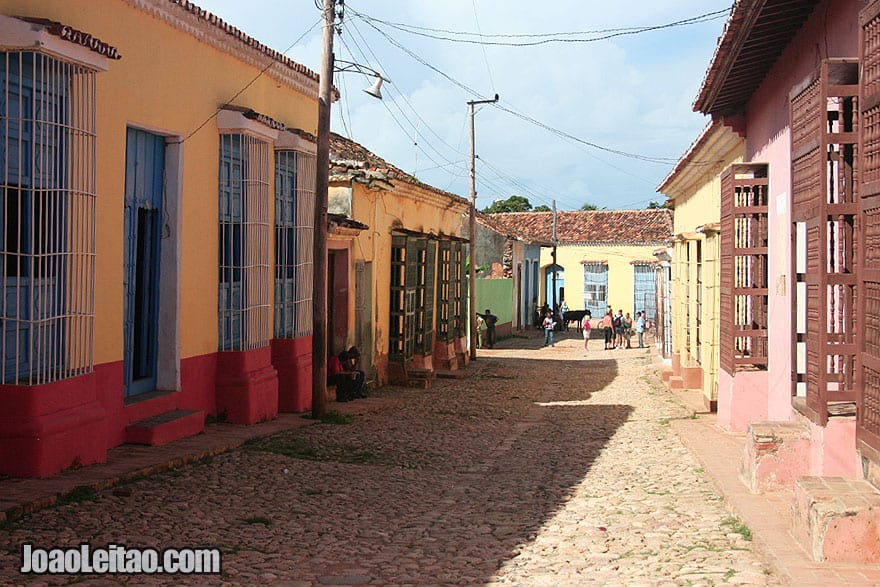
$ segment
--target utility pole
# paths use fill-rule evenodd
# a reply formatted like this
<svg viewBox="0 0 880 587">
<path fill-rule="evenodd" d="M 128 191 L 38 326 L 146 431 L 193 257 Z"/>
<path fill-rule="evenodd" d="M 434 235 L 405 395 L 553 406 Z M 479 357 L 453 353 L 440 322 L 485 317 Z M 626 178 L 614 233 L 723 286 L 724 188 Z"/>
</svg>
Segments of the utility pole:
<svg viewBox="0 0 880 587">
<path fill-rule="evenodd" d="M 552 202 L 552 240 L 553 244 L 552 253 L 552 261 L 553 265 L 552 272 L 552 300 L 553 304 L 551 309 L 554 315 L 554 320 L 556 319 L 557 307 L 557 246 L 558 242 L 557 237 L 557 217 L 556 204 L 555 199 Z"/>
<path fill-rule="evenodd" d="M 475 156 L 474 106 L 478 104 L 496 103 L 499 99 L 499 95 L 495 94 L 494 99 L 488 100 L 468 101 L 470 145 L 470 211 L 469 234 L 470 248 L 469 279 L 470 286 L 469 291 L 469 318 L 470 324 L 469 353 L 471 361 L 476 359 L 476 338 L 478 330 L 476 319 L 476 210 Z"/>
<path fill-rule="evenodd" d="M 318 419 L 326 415 L 327 403 L 326 389 L 327 371 L 327 306 L 328 300 L 327 289 L 327 241 L 328 225 L 327 218 L 329 175 L 329 153 L 331 98 L 334 62 L 333 45 L 336 0 L 323 0 L 323 49 L 319 82 L 315 201 L 313 251 L 313 289 L 312 293 L 313 309 L 312 364 L 312 417 Z"/>
</svg>

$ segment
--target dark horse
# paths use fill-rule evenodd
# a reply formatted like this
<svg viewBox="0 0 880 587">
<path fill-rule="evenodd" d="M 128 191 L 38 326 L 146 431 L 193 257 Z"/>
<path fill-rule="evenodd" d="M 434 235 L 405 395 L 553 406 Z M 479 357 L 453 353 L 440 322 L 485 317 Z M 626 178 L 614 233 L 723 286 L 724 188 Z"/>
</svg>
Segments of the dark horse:
<svg viewBox="0 0 880 587">
<path fill-rule="evenodd" d="M 582 326 L 582 322 L 585 317 L 591 318 L 591 312 L 588 310 L 577 310 L 575 311 L 568 311 L 564 312 L 563 317 L 564 329 L 568 330 L 570 322 L 577 322 L 579 330 Z"/>
</svg>

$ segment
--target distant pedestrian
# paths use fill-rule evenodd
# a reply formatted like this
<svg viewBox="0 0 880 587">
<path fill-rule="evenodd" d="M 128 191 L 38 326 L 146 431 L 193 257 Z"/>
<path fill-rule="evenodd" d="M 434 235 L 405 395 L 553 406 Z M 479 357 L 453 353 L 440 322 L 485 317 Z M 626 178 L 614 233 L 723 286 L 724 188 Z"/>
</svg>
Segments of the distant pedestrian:
<svg viewBox="0 0 880 587">
<path fill-rule="evenodd" d="M 545 332 L 544 347 L 548 346 L 548 344 L 555 347 L 554 330 L 556 323 L 553 319 L 552 313 L 548 311 L 545 315 L 545 317 L 542 324 Z"/>
<path fill-rule="evenodd" d="M 591 335 L 592 327 L 590 320 L 591 318 L 589 314 L 583 318 L 583 330 L 582 330 L 584 342 L 584 348 L 585 354 L 588 350 L 588 346 L 589 340 Z"/>
<path fill-rule="evenodd" d="M 636 331 L 638 338 L 638 348 L 644 348 L 644 335 L 646 328 L 646 319 L 644 311 L 638 311 L 636 317 Z"/>
<path fill-rule="evenodd" d="M 605 350 L 613 349 L 613 326 L 612 311 L 608 309 L 602 321 L 602 325 L 605 344 Z"/>
<path fill-rule="evenodd" d="M 624 328 L 625 348 L 627 349 L 631 349 L 631 337 L 633 333 L 633 322 L 632 318 L 628 312 L 624 316 L 623 324 Z"/>
<path fill-rule="evenodd" d="M 486 344 L 489 349 L 493 349 L 496 339 L 496 324 L 499 318 L 491 313 L 490 309 L 486 309 L 484 314 L 477 313 L 477 316 L 483 319 L 486 327 Z"/>
<path fill-rule="evenodd" d="M 624 318 L 622 309 L 619 309 L 617 314 L 612 318 L 615 341 L 613 346 L 618 349 L 624 348 Z"/>
</svg>

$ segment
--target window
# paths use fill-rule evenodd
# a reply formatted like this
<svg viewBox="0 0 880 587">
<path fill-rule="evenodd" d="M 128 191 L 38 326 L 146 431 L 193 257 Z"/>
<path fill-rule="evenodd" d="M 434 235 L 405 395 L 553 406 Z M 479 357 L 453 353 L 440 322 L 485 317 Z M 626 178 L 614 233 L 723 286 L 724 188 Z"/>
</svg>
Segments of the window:
<svg viewBox="0 0 880 587">
<path fill-rule="evenodd" d="M 721 179 L 721 240 L 720 263 L 721 278 L 719 295 L 720 347 L 720 366 L 731 374 L 744 367 L 766 369 L 768 356 L 767 328 L 768 286 L 768 181 L 766 164 L 736 164 L 725 171 Z"/>
<path fill-rule="evenodd" d="M 656 321 L 657 315 L 657 303 L 655 271 L 653 263 L 633 263 L 634 301 L 633 309 L 635 312 L 642 311 L 646 312 L 646 320 L 652 321 Z"/>
<path fill-rule="evenodd" d="M 269 212 L 269 191 L 270 151 L 268 143 L 245 134 L 233 133 L 220 135 L 219 209 L 219 351 L 239 351 L 267 346 L 270 335 L 269 322 Z"/>
<path fill-rule="evenodd" d="M 451 283 L 451 240 L 441 240 L 438 245 L 437 282 L 437 303 L 436 330 L 438 340 L 448 342 L 452 340 L 453 329 L 451 328 L 450 311 L 451 307 L 450 300 L 452 290 Z"/>
<path fill-rule="evenodd" d="M 314 155 L 294 150 L 278 150 L 275 155 L 275 247 L 274 336 L 278 338 L 297 338 L 312 335 L 312 261 L 314 209 L 315 201 L 314 194 L 316 159 Z"/>
<path fill-rule="evenodd" d="M 392 239 L 391 258 L 390 301 L 389 357 L 394 360 L 405 360 L 413 357 L 413 345 L 411 325 L 413 320 L 415 293 L 412 289 L 407 287 L 407 259 L 410 252 L 406 237 L 394 236 Z"/>
<path fill-rule="evenodd" d="M 608 267 L 606 263 L 602 262 L 586 262 L 583 264 L 584 270 L 584 276 L 583 295 L 584 309 L 589 310 L 592 316 L 598 318 L 603 316 L 606 312 L 608 288 Z"/>
<path fill-rule="evenodd" d="M 858 396 L 856 361 L 858 353 L 856 309 L 856 275 L 859 228 L 856 223 L 858 195 L 855 182 L 859 175 L 855 162 L 858 131 L 859 61 L 832 58 L 823 62 L 817 72 L 807 79 L 791 97 L 792 217 L 794 235 L 793 260 L 795 265 L 793 311 L 795 318 L 804 311 L 807 317 L 800 330 L 795 326 L 792 336 L 795 363 L 803 355 L 803 365 L 796 365 L 792 395 L 805 395 L 805 407 L 795 404 L 816 424 L 823 425 L 827 422 L 829 405 L 836 402 L 855 402 Z M 798 308 L 798 297 L 805 304 L 805 310 Z M 869 240 L 865 248 L 873 248 Z M 864 318 L 857 323 L 865 326 Z"/>
<path fill-rule="evenodd" d="M 0 184 L 3 200 L 0 210 L 0 316 L 0 362 L 3 384 L 39 385 L 92 371 L 92 335 L 94 312 L 95 123 L 94 119 L 95 71 L 37 52 L 0 52 Z"/>
</svg>

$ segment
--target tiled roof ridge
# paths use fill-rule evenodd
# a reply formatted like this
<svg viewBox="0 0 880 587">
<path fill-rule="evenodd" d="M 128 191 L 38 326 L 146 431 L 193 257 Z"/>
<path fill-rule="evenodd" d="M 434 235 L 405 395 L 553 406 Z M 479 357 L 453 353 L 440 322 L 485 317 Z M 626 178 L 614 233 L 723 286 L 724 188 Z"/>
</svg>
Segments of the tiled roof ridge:
<svg viewBox="0 0 880 587">
<path fill-rule="evenodd" d="M 649 209 L 586 211 L 573 211 L 557 212 L 556 236 L 558 244 L 591 246 L 600 245 L 621 245 L 642 246 L 666 243 L 672 231 L 672 211 L 664 208 Z M 507 234 L 511 234 L 521 238 L 544 242 L 552 239 L 552 212 L 517 212 L 515 213 L 497 213 L 488 215 Z"/>
<path fill-rule="evenodd" d="M 367 170 L 382 173 L 387 179 L 400 180 L 414 186 L 420 187 L 436 194 L 467 202 L 460 196 L 422 182 L 410 174 L 391 164 L 362 145 L 351 139 L 331 131 L 331 144 L 330 149 L 331 165 L 350 169 Z M 343 153 L 338 152 L 334 153 L 334 142 L 346 144 L 358 153 L 347 152 Z"/>
<path fill-rule="evenodd" d="M 230 24 L 218 16 L 188 0 L 168 0 L 169 2 L 178 6 L 235 38 L 245 44 L 317 82 L 319 78 L 319 74 L 259 41 L 236 27 Z"/>
</svg>

